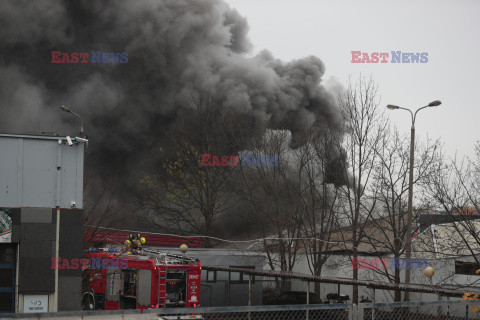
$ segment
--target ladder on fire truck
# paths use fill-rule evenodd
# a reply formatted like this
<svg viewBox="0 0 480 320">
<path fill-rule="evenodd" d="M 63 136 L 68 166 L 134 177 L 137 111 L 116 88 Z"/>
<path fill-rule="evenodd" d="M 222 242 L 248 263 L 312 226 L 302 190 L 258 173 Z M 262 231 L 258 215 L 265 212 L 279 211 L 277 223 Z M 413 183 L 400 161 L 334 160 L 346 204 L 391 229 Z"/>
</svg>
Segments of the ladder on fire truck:
<svg viewBox="0 0 480 320">
<path fill-rule="evenodd" d="M 149 248 L 144 248 L 136 252 L 139 254 L 146 254 L 150 256 L 155 259 L 157 265 L 164 265 L 166 268 L 159 268 L 158 283 L 157 308 L 164 308 L 166 303 L 166 296 L 167 292 L 166 288 L 167 284 L 167 275 L 168 265 L 173 265 L 188 264 L 198 262 L 198 259 L 186 257 L 181 255 L 168 253 L 167 252 Z"/>
<path fill-rule="evenodd" d="M 136 254 L 141 254 L 150 255 L 151 257 L 156 259 L 157 265 L 172 265 L 189 264 L 198 262 L 198 258 L 192 258 L 188 257 L 159 250 L 155 249 L 147 248 L 143 248 L 142 250 L 138 250 Z"/>
<path fill-rule="evenodd" d="M 167 269 L 166 266 L 164 270 L 160 269 L 159 270 L 158 294 L 157 297 L 157 308 L 164 308 L 166 303 L 166 297 L 167 291 L 166 293 L 167 275 Z"/>
</svg>

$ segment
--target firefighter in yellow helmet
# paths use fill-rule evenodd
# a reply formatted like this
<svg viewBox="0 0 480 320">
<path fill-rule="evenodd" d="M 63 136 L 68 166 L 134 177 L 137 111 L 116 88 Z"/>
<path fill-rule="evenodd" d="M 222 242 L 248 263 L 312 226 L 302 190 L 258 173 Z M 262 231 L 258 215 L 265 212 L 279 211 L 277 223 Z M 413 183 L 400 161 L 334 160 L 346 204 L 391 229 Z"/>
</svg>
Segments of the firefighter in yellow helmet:
<svg viewBox="0 0 480 320">
<path fill-rule="evenodd" d="M 135 234 L 137 235 L 130 234 L 128 237 L 128 239 L 125 243 L 127 247 L 127 241 L 128 241 L 131 249 L 134 250 L 142 250 L 142 244 L 145 244 L 146 240 L 145 238 L 140 236 L 140 234 Z"/>
<path fill-rule="evenodd" d="M 131 254 L 132 242 L 128 239 L 127 239 L 124 244 L 125 244 L 125 254 Z"/>
</svg>

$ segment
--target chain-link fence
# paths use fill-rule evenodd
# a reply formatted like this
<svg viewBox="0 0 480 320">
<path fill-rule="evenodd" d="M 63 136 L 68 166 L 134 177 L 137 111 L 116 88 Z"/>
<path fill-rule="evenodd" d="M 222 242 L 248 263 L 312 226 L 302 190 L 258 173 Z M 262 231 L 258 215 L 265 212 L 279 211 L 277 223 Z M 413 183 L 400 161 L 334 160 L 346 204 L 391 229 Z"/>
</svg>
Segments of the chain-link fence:
<svg viewBox="0 0 480 320">
<path fill-rule="evenodd" d="M 326 305 L 292 305 L 270 306 L 232 307 L 221 307 L 186 309 L 181 309 L 177 308 L 167 309 L 127 310 L 105 311 L 96 310 L 92 311 L 76 312 L 64 312 L 41 314 L 16 314 L 9 316 L 0 314 L 0 318 L 29 319 L 35 318 L 44 320 L 53 319 L 86 320 L 97 319 L 112 320 L 116 319 L 129 320 L 168 320 L 191 319 L 240 320 L 339 320 L 348 320 L 352 312 L 352 305 L 342 304 L 328 304 Z"/>
<path fill-rule="evenodd" d="M 435 301 L 431 302 L 410 302 L 388 303 L 371 303 L 359 304 L 356 314 L 355 320 L 424 320 L 463 319 L 480 319 L 480 314 L 474 310 L 476 304 L 472 301 Z"/>
<path fill-rule="evenodd" d="M 480 313 L 471 310 L 478 304 L 474 301 L 455 300 L 455 301 L 411 302 L 385 303 L 361 303 L 357 306 L 353 304 L 291 305 L 267 306 L 194 308 L 196 309 L 159 309 L 133 310 L 101 311 L 100 310 L 79 312 L 64 312 L 41 314 L 18 314 L 4 315 L 0 314 L 0 318 L 17 319 L 30 319 L 34 318 L 43 320 L 52 319 L 90 320 L 95 319 L 113 320 L 117 319 L 128 320 L 169 320 L 192 319 L 231 320 L 354 320 L 407 320 L 480 319 Z"/>
<path fill-rule="evenodd" d="M 304 305 L 282 306 L 242 307 L 228 308 L 208 308 L 210 312 L 197 313 L 204 319 L 227 320 L 313 320 L 348 320 L 351 313 L 351 306 L 344 304 L 334 304 L 330 305 Z M 157 319 L 168 320 L 175 318 L 166 317 L 160 313 Z"/>
</svg>

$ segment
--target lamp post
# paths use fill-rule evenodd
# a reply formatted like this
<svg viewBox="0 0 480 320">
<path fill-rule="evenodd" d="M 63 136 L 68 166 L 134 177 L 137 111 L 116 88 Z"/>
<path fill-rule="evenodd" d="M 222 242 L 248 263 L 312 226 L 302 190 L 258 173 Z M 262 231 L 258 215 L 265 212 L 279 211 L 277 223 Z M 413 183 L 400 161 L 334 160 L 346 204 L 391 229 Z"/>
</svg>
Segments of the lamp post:
<svg viewBox="0 0 480 320">
<path fill-rule="evenodd" d="M 411 242 L 412 230 L 412 218 L 413 210 L 412 206 L 413 194 L 413 178 L 414 156 L 415 122 L 417 113 L 421 110 L 430 107 L 435 107 L 441 104 L 441 100 L 436 100 L 431 102 L 426 106 L 417 109 L 414 114 L 410 109 L 401 107 L 394 105 L 387 105 L 387 109 L 394 110 L 401 109 L 410 112 L 412 121 L 411 128 L 410 151 L 409 178 L 408 208 L 407 217 L 407 237 L 405 247 L 406 258 L 407 260 L 411 258 L 411 248 L 412 240 Z M 410 283 L 410 268 L 406 268 L 405 273 L 405 283 L 408 284 Z M 409 302 L 409 292 L 405 290 L 405 296 L 404 300 Z"/>
<path fill-rule="evenodd" d="M 78 114 L 74 112 L 64 105 L 63 105 L 59 107 L 61 110 L 66 112 L 71 113 L 80 119 L 81 121 L 80 137 L 83 138 L 84 136 L 84 122 L 82 117 Z"/>
</svg>

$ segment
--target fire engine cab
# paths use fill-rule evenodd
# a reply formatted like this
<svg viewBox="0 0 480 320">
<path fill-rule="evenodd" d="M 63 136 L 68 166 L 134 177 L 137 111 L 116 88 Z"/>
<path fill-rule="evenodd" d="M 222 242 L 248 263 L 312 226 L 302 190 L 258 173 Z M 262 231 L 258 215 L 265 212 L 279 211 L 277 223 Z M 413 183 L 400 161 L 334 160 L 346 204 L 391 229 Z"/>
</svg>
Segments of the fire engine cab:
<svg viewBox="0 0 480 320">
<path fill-rule="evenodd" d="M 139 250 L 133 250 L 129 252 L 119 252 L 115 249 L 91 249 L 83 254 L 83 258 L 88 260 L 86 267 L 83 272 L 83 285 L 82 306 L 84 310 L 102 309 L 107 310 L 130 309 L 163 308 L 181 307 L 192 308 L 199 307 L 201 264 L 198 259 L 151 249 L 143 248 Z"/>
</svg>

